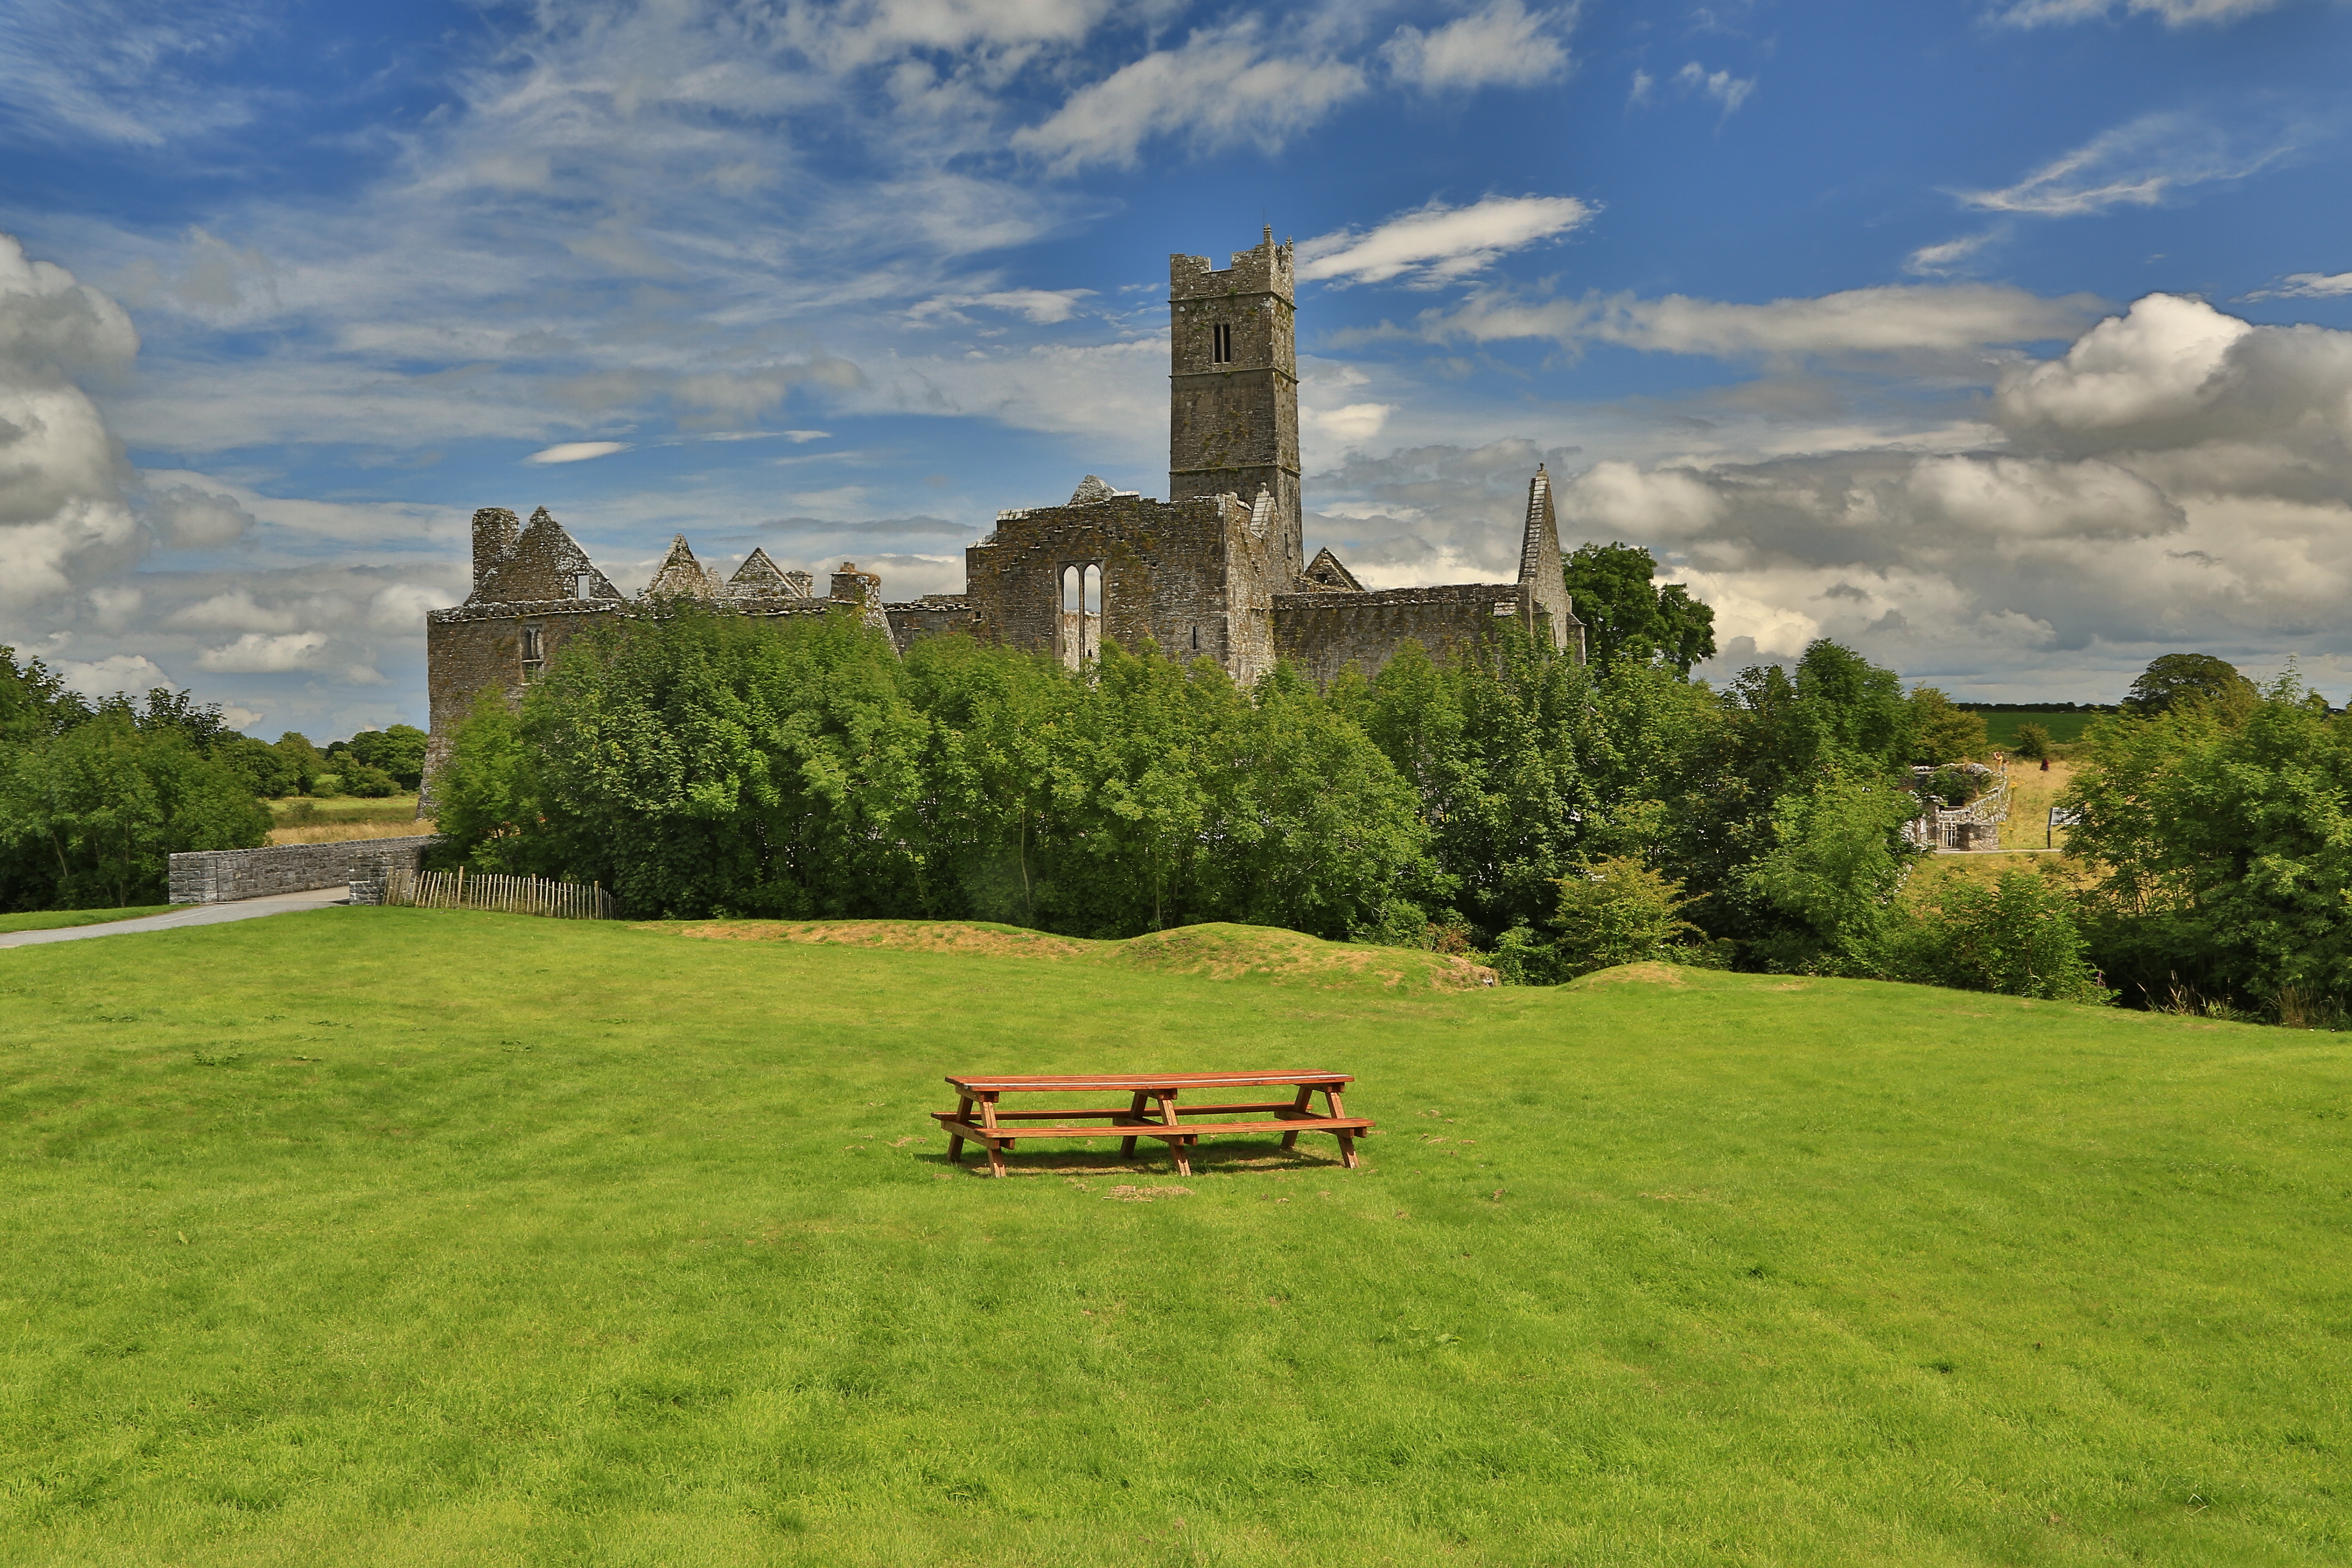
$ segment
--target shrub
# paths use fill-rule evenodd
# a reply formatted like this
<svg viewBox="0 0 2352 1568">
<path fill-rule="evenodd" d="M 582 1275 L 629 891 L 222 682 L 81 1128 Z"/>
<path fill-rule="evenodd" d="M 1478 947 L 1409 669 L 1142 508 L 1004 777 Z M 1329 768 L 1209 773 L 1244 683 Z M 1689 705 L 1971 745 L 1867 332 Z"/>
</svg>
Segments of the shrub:
<svg viewBox="0 0 2352 1568">
<path fill-rule="evenodd" d="M 2114 999 L 2085 958 L 2086 942 L 2075 917 L 2074 897 L 2066 889 L 2030 871 L 2008 871 L 1991 887 L 1956 879 L 1944 887 L 1933 905 L 1901 936 L 1902 957 L 1892 966 L 1899 977 L 1954 987 L 2051 1000 L 2098 1004 Z"/>
<path fill-rule="evenodd" d="M 351 795 L 364 798 L 382 798 L 398 795 L 401 790 L 400 784 L 393 775 L 382 769 L 360 763 L 347 769 L 342 777 L 343 785 Z"/>
</svg>

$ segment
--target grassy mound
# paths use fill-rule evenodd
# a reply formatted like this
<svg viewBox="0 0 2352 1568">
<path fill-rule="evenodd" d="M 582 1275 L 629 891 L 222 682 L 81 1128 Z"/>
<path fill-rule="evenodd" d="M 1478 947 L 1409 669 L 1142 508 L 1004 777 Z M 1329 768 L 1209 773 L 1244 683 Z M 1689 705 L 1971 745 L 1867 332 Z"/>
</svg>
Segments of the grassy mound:
<svg viewBox="0 0 2352 1568">
<path fill-rule="evenodd" d="M 0 1560 L 87 1564 L 508 1563 L 2293 1563 L 2346 1554 L 2352 1047 L 2338 1037 L 1865 984 L 1643 967 L 1549 991 L 1234 984 L 1215 944 L 1108 961 L 825 942 L 691 941 L 622 925 L 393 909 L 338 909 L 0 957 Z M 1354 1071 L 1349 1107 L 1380 1119 L 1361 1171 L 1339 1168 L 1326 1140 L 1214 1142 L 1181 1180 L 1160 1152 L 1024 1146 L 1003 1183 L 943 1163 L 944 1071 L 1220 1068 L 1276 1064 Z"/>
<path fill-rule="evenodd" d="M 1328 942 L 1287 930 L 1223 923 L 1195 925 L 1121 941 L 1088 941 L 985 922 L 887 921 L 719 921 L 677 924 L 648 922 L 645 929 L 671 930 L 693 938 L 855 946 L 898 951 L 982 954 L 1107 963 L 1139 972 L 1196 975 L 1223 980 L 1249 978 L 1321 986 L 1370 984 L 1387 988 L 1459 990 L 1494 985 L 1494 971 L 1465 958 L 1400 949 Z"/>
</svg>

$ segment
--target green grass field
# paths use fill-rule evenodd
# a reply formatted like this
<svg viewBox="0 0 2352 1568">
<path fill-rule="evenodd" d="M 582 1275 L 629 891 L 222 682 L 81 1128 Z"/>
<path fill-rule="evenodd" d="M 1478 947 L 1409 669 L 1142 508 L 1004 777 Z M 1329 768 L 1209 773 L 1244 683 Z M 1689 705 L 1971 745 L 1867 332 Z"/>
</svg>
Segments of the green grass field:
<svg viewBox="0 0 2352 1568">
<path fill-rule="evenodd" d="M 2004 751 L 2014 745 L 2018 728 L 2026 723 L 2039 723 L 2047 730 L 2053 742 L 2068 746 L 2079 741 L 2091 722 L 2102 715 L 2083 712 L 2023 710 L 1984 713 L 1990 745 Z"/>
<path fill-rule="evenodd" d="M 173 905 L 128 908 L 39 911 L 0 914 L 0 933 L 74 927 L 139 918 L 169 912 Z"/>
<path fill-rule="evenodd" d="M 281 823 L 292 820 L 313 822 L 393 822 L 411 820 L 416 816 L 418 796 L 413 793 L 383 797 L 365 797 L 344 795 L 323 797 L 292 796 L 267 799 L 263 803 Z"/>
<path fill-rule="evenodd" d="M 2352 1048 L 2343 1037 L 1884 985 L 1654 970 L 1561 989 L 1440 991 L 1400 958 L 1399 980 L 1290 960 L 1232 979 L 1246 932 L 1060 956 L 1011 939 L 962 952 L 685 937 L 676 930 L 390 909 L 340 909 L 174 933 L 0 952 L 0 1561 L 39 1563 L 2182 1564 L 2336 1563 L 2352 1552 Z M 1017 1154 L 1012 1181 L 948 1167 L 925 1111 L 948 1107 L 943 1071 L 1261 1068 L 1352 1070 L 1349 1107 L 1381 1121 L 1360 1171 L 1264 1142 L 1213 1143 L 1193 1178 L 1102 1145 Z"/>
</svg>

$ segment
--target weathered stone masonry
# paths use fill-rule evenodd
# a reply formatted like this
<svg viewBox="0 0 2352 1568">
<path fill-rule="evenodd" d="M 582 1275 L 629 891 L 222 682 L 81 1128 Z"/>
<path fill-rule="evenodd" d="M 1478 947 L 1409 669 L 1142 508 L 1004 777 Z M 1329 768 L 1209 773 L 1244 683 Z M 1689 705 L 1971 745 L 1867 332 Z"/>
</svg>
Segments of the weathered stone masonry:
<svg viewBox="0 0 2352 1568">
<path fill-rule="evenodd" d="M 168 860 L 168 901 L 173 904 L 215 903 L 274 894 L 351 885 L 358 891 L 371 886 L 379 889 L 394 868 L 415 870 L 422 854 L 436 841 L 431 835 L 399 837 L 269 847 L 252 849 L 173 854 Z"/>
<path fill-rule="evenodd" d="M 1468 649 L 1508 625 L 1582 660 L 1584 634 L 1565 588 L 1549 478 L 1540 468 L 1531 481 L 1517 581 L 1368 591 L 1328 549 L 1306 560 L 1299 461 L 1294 254 L 1266 229 L 1260 246 L 1213 269 L 1206 258 L 1171 255 L 1169 500 L 1117 491 L 1089 475 L 1066 504 L 1000 511 L 992 533 L 966 551 L 967 591 L 886 606 L 877 578 L 845 563 L 820 599 L 807 573 L 783 573 L 760 550 L 724 583 L 678 537 L 643 599 L 691 596 L 763 616 L 851 613 L 888 632 L 900 650 L 919 637 L 959 632 L 1084 664 L 1108 637 L 1132 650 L 1150 644 L 1171 659 L 1210 658 L 1246 683 L 1289 658 L 1324 684 L 1352 665 L 1372 675 L 1410 638 L 1437 656 Z M 429 614 L 427 634 L 431 720 L 426 799 L 453 729 L 487 692 L 511 702 L 581 628 L 633 608 L 543 508 L 523 527 L 510 510 L 490 508 L 474 517 L 474 592 L 464 605 Z"/>
</svg>

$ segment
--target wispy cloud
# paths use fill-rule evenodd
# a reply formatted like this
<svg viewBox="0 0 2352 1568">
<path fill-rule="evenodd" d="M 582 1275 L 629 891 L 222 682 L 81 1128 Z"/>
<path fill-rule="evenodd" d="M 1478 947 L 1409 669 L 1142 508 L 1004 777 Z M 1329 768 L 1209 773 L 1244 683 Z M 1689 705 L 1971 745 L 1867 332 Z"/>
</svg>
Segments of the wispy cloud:
<svg viewBox="0 0 2352 1568">
<path fill-rule="evenodd" d="M 1906 258 L 1902 269 L 1914 276 L 1946 277 L 1969 270 L 1969 264 L 1985 249 L 2007 237 L 2006 228 L 1996 226 L 1984 231 L 1918 247 Z"/>
<path fill-rule="evenodd" d="M 1429 313 L 1417 326 L 1424 336 L 1480 342 L 1547 337 L 1570 347 L 1597 341 L 1645 351 L 1732 359 L 1974 354 L 1988 347 L 2070 337 L 2089 320 L 2097 302 L 2080 296 L 2054 300 L 2012 286 L 1978 285 L 1891 285 L 1759 303 L 1740 303 L 1675 295 L 1646 300 L 1625 294 L 1562 300 L 1527 300 L 1496 293 L 1475 298 L 1457 310 Z"/>
<path fill-rule="evenodd" d="M 2251 148 L 2242 144 L 2245 138 L 2198 115 L 2158 112 L 2108 131 L 2001 189 L 1955 192 L 1963 204 L 1979 210 L 2039 216 L 2091 216 L 2120 206 L 2154 206 L 2194 185 L 2246 178 L 2294 150 L 2298 138 L 2288 132 L 2274 133 Z"/>
<path fill-rule="evenodd" d="M 1737 79 L 1728 69 L 1707 70 L 1698 61 L 1689 61 L 1676 72 L 1674 80 L 1685 92 L 1703 96 L 1720 104 L 1725 118 L 1735 112 L 1755 93 L 1759 84 L 1758 78 Z"/>
<path fill-rule="evenodd" d="M 1423 287 L 1454 282 L 1486 268 L 1504 255 L 1544 240 L 1559 238 L 1591 221 L 1598 208 L 1571 196 L 1490 196 L 1469 205 L 1449 206 L 1437 202 L 1394 217 L 1367 232 L 1346 228 L 1300 242 L 1297 250 L 1301 279 L 1375 283 L 1400 279 Z"/>
<path fill-rule="evenodd" d="M 2274 285 L 2252 291 L 2242 298 L 2247 301 L 2288 298 L 2330 299 L 2352 296 L 2352 272 L 2331 274 L 2305 272 L 2288 275 Z"/>
<path fill-rule="evenodd" d="M 632 443 L 614 441 L 562 442 L 530 454 L 525 461 L 539 465 L 562 465 L 610 456 L 632 449 Z"/>
<path fill-rule="evenodd" d="M 1395 79 L 1433 91 L 1465 89 L 1495 85 L 1528 86 L 1563 77 L 1572 62 L 1563 38 L 1573 20 L 1573 9 L 1530 12 L 1517 0 L 1494 0 L 1493 4 L 1426 33 L 1410 25 L 1402 26 L 1379 52 Z"/>
<path fill-rule="evenodd" d="M 1995 9 L 1990 17 L 1998 25 L 2021 28 L 2077 23 L 2105 18 L 2116 13 L 2156 16 L 2168 27 L 2176 28 L 2200 24 L 2225 24 L 2276 8 L 2289 0 L 2020 0 Z"/>
</svg>

